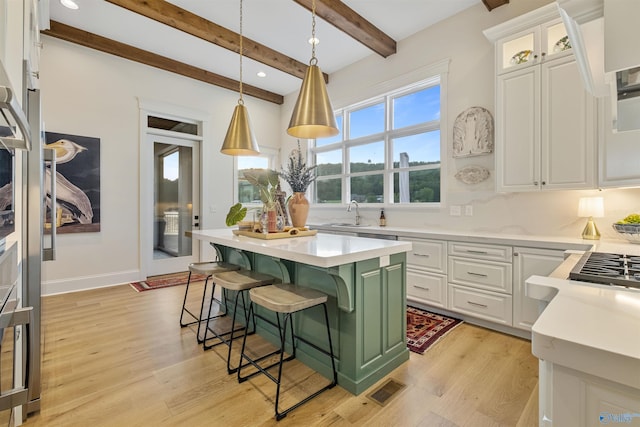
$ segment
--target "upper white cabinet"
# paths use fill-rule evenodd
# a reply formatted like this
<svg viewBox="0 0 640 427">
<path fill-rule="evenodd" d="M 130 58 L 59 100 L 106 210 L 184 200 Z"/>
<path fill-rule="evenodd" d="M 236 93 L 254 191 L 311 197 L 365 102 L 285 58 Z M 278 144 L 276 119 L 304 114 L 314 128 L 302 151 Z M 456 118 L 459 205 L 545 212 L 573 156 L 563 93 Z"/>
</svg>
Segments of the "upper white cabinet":
<svg viewBox="0 0 640 427">
<path fill-rule="evenodd" d="M 505 192 L 533 191 L 551 189 L 570 189 L 593 188 L 596 183 L 596 101 L 585 89 L 571 50 L 571 45 L 555 4 L 551 4 L 485 31 L 485 35 L 496 44 L 496 191 Z"/>
<path fill-rule="evenodd" d="M 554 20 L 496 40 L 496 73 L 500 74 L 540 63 L 546 60 L 568 55 L 571 51 L 571 45 L 563 23 L 559 18 Z"/>
</svg>

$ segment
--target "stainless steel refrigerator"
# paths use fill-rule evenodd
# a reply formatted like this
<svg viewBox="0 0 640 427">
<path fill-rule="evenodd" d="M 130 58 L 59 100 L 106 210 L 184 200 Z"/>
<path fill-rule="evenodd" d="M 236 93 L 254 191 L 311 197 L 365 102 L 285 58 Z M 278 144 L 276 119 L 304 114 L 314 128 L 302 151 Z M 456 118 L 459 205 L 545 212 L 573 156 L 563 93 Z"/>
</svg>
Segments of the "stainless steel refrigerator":
<svg viewBox="0 0 640 427">
<path fill-rule="evenodd" d="M 22 418 L 40 409 L 41 375 L 41 301 L 42 262 L 54 259 L 55 227 L 51 228 L 53 233 L 45 233 L 44 228 L 47 202 L 55 201 L 55 188 L 44 189 L 44 177 L 47 172 L 55 176 L 55 161 L 47 162 L 46 152 L 54 156 L 53 150 L 45 150 L 44 143 L 39 89 L 33 87 L 28 61 L 23 62 L 23 89 L 21 105 L 17 100 L 20 95 L 14 91 L 3 65 L 0 60 L 0 125 L 2 132 L 0 139 L 1 148 L 14 160 L 3 167 L 12 169 L 3 171 L 3 177 L 11 177 L 9 185 L 3 186 L 3 207 L 20 215 L 20 227 L 14 228 L 13 221 L 9 223 L 12 232 L 15 228 L 19 245 L 12 243 L 9 248 L 20 247 L 22 252 L 17 255 L 13 268 L 21 267 L 21 282 L 10 284 L 17 292 L 8 292 L 0 313 L 0 337 L 5 337 L 4 331 L 13 328 L 13 355 L 11 362 L 13 369 L 13 387 L 9 390 L 0 390 L 0 411 L 19 408 Z M 0 239 L 0 251 L 4 251 L 5 232 Z M 15 156 L 16 150 L 22 151 L 22 156 Z M 21 159 L 20 169 L 15 163 Z M 15 176 L 19 170 L 22 176 Z M 56 181 L 51 178 L 52 187 Z M 4 219 L 8 212 L 3 212 Z M 3 279 L 9 275 L 2 274 Z"/>
<path fill-rule="evenodd" d="M 32 140 L 31 150 L 23 157 L 23 231 L 22 305 L 32 309 L 30 324 L 30 334 L 23 342 L 23 366 L 28 388 L 28 400 L 23 409 L 23 419 L 29 414 L 40 410 L 42 350 L 41 345 L 41 299 L 42 263 L 55 259 L 55 218 L 51 221 L 52 227 L 45 233 L 45 218 L 47 214 L 47 200 L 51 203 L 56 200 L 55 189 L 55 179 L 50 179 L 51 188 L 44 188 L 45 174 L 49 173 L 55 178 L 55 151 L 44 147 L 44 132 L 41 111 L 41 95 L 38 89 L 27 88 L 25 95 L 25 104 L 27 108 L 27 119 L 29 124 Z"/>
</svg>

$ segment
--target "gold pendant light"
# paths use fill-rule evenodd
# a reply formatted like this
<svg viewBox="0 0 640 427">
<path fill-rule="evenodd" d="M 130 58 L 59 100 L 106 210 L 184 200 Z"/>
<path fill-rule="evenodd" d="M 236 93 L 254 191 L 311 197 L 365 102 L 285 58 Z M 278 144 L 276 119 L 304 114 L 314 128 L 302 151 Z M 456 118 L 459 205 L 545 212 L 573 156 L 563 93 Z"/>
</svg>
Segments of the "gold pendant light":
<svg viewBox="0 0 640 427">
<path fill-rule="evenodd" d="M 240 97 L 236 106 L 220 152 L 224 154 L 235 156 L 254 156 L 259 154 L 259 148 L 252 130 L 248 111 L 244 104 L 243 97 L 242 67 L 243 49 L 243 36 L 242 31 L 243 25 L 242 0 L 240 0 L 240 45 L 239 49 L 240 57 L 240 68 L 239 91 Z"/>
<path fill-rule="evenodd" d="M 287 132 L 291 136 L 310 139 L 333 136 L 339 133 L 334 114 L 323 77 L 322 72 L 317 65 L 317 59 L 315 55 L 315 46 L 316 42 L 315 31 L 315 0 L 312 0 L 312 56 L 309 66 L 306 71 L 298 98 L 294 108 Z"/>
</svg>

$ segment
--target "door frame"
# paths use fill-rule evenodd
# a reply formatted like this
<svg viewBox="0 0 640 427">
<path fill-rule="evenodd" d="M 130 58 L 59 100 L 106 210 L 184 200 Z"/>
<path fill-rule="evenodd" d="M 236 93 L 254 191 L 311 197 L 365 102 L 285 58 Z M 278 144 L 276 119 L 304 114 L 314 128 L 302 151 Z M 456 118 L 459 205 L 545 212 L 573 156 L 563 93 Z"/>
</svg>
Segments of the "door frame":
<svg viewBox="0 0 640 427">
<path fill-rule="evenodd" d="M 139 141 L 139 160 L 140 166 L 139 189 L 139 254 L 140 280 L 147 279 L 152 267 L 153 261 L 153 245 L 147 245 L 153 238 L 153 222 L 149 220 L 153 213 L 154 176 L 153 147 L 153 137 L 160 137 L 193 142 L 193 147 L 195 160 L 193 181 L 194 191 L 193 215 L 199 215 L 198 223 L 202 224 L 203 181 L 201 176 L 204 143 L 209 123 L 205 113 L 187 108 L 164 103 L 139 99 L 140 132 Z M 161 117 L 197 125 L 199 135 L 194 135 L 152 128 L 147 126 L 149 116 Z M 193 246 L 192 262 L 200 261 L 202 246 L 195 242 Z M 180 262 L 170 267 L 176 271 L 187 271 L 187 263 Z"/>
</svg>

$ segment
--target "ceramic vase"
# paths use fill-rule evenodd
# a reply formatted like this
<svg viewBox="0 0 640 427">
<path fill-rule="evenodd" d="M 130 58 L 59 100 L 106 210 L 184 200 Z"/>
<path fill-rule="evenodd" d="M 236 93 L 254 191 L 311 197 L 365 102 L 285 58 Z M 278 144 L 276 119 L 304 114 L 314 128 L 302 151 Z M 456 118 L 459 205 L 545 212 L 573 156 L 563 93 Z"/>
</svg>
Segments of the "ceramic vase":
<svg viewBox="0 0 640 427">
<path fill-rule="evenodd" d="M 288 207 L 293 227 L 305 227 L 307 219 L 309 210 L 309 202 L 305 196 L 305 192 L 295 192 L 288 202 Z"/>
</svg>

